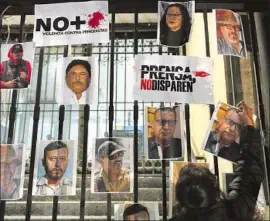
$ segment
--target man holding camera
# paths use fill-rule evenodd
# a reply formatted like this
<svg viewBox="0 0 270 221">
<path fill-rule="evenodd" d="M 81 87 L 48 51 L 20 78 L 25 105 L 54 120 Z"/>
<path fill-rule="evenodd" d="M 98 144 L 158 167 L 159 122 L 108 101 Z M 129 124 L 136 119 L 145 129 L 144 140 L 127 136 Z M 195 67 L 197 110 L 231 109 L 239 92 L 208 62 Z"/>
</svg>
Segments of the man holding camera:
<svg viewBox="0 0 270 221">
<path fill-rule="evenodd" d="M 30 83 L 31 75 L 31 66 L 30 62 L 23 59 L 22 60 L 23 54 L 23 48 L 21 44 L 14 44 L 10 49 L 8 53 L 9 60 L 5 61 L 2 62 L 0 66 L 0 88 L 2 89 L 23 88 L 27 88 Z"/>
</svg>

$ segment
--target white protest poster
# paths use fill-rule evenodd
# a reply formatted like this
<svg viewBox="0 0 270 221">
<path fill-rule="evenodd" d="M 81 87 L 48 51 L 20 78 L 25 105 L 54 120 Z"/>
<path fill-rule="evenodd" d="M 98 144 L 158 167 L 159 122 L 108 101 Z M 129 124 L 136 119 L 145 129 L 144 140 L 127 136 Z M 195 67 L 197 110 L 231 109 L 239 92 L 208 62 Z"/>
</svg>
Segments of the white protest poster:
<svg viewBox="0 0 270 221">
<path fill-rule="evenodd" d="M 108 5 L 108 1 L 92 1 L 90 2 L 80 2 L 48 4 L 41 4 L 35 5 L 35 18 L 34 35 L 33 40 L 36 44 L 36 46 L 47 46 L 62 45 L 77 44 L 100 43 L 105 43 L 109 42 L 109 26 Z"/>
<path fill-rule="evenodd" d="M 133 91 L 133 99 L 157 102 L 175 102 L 195 104 L 213 104 L 213 93 L 212 70 L 212 59 L 205 57 L 177 56 L 166 55 L 137 55 L 135 58 L 135 75 Z"/>
</svg>

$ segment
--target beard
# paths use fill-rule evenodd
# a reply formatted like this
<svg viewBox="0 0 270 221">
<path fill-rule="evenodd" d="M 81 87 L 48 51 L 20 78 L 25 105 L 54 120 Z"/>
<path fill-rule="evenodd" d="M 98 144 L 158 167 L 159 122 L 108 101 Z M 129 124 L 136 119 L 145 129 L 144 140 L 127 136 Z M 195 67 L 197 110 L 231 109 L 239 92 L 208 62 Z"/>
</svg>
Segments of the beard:
<svg viewBox="0 0 270 221">
<path fill-rule="evenodd" d="M 51 180 L 55 181 L 59 180 L 63 177 L 64 173 L 64 171 L 60 168 L 55 168 L 51 170 L 50 171 L 46 165 L 45 168 L 46 176 Z M 56 175 L 53 174 L 56 173 Z"/>
</svg>

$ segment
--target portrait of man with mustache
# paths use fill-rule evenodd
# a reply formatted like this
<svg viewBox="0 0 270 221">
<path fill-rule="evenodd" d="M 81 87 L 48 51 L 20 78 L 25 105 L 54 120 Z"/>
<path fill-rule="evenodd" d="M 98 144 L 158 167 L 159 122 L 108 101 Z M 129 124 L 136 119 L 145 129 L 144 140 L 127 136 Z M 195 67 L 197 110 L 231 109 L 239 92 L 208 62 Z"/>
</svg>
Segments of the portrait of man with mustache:
<svg viewBox="0 0 270 221">
<path fill-rule="evenodd" d="M 69 163 L 69 159 L 68 157 L 69 153 L 69 149 L 66 143 L 59 141 L 53 141 L 45 147 L 43 156 L 42 160 L 42 164 L 46 173 L 37 181 L 35 195 L 67 195 L 71 193 L 73 185 L 72 184 L 72 180 L 66 177 L 65 174 Z"/>
</svg>

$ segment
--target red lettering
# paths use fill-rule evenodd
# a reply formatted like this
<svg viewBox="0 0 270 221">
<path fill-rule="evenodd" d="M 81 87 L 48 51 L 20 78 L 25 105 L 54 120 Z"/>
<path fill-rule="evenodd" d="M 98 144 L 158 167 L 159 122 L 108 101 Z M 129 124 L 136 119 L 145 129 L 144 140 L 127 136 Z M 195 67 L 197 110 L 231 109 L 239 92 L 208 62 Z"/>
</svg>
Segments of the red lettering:
<svg viewBox="0 0 270 221">
<path fill-rule="evenodd" d="M 144 90 L 152 90 L 152 80 L 148 79 L 141 79 L 141 89 Z"/>
</svg>

